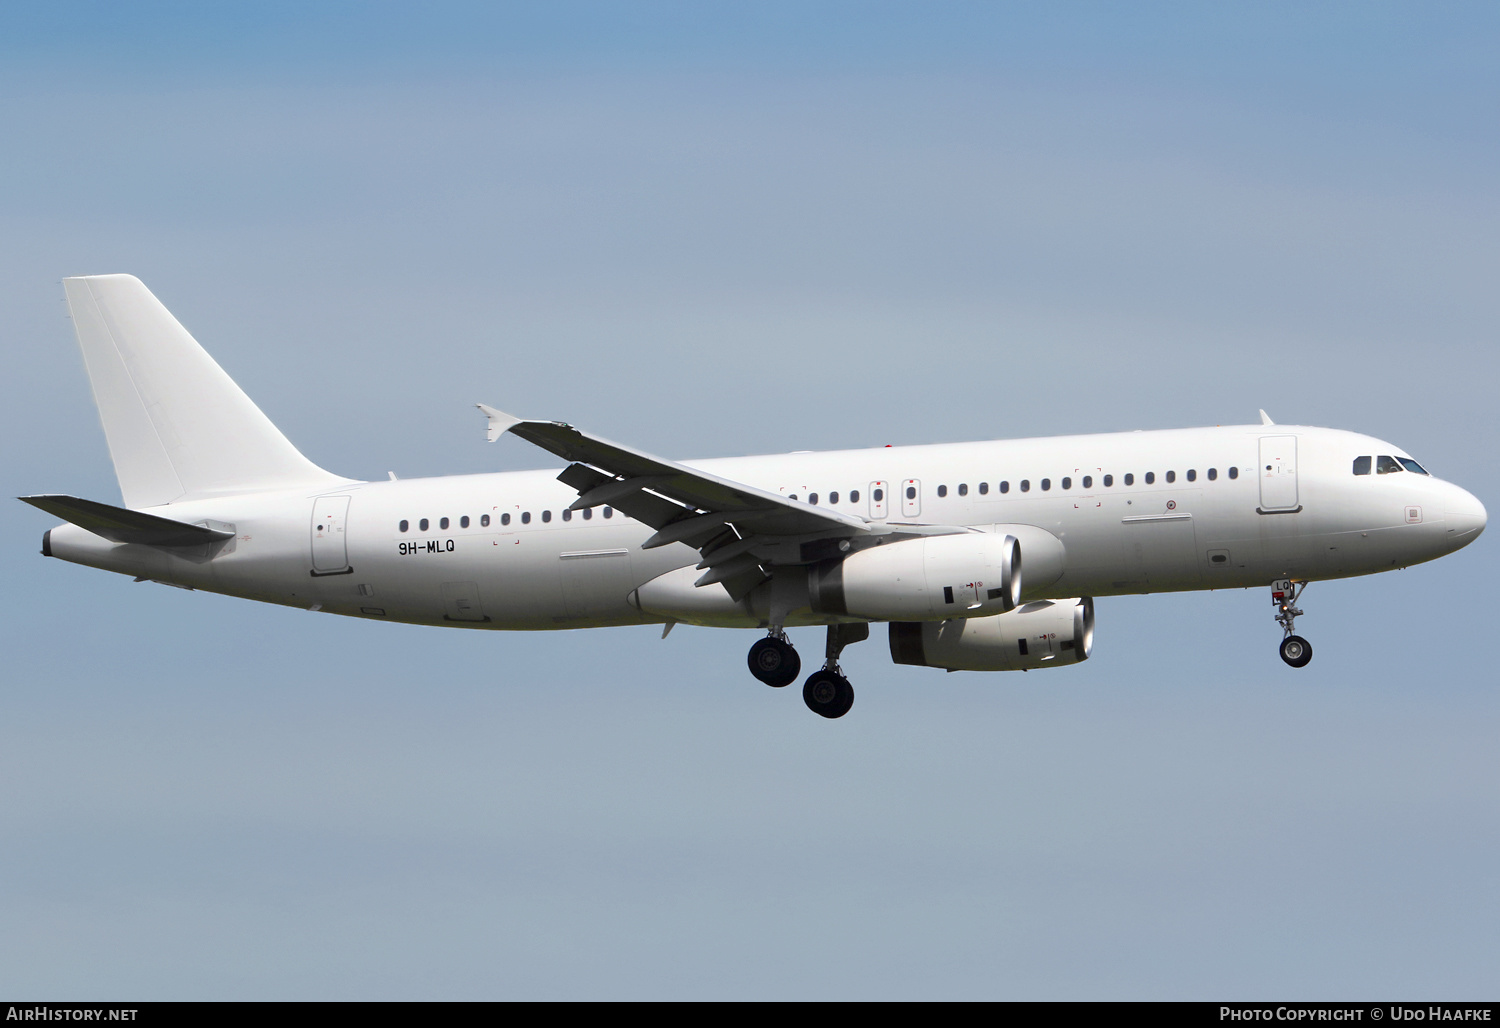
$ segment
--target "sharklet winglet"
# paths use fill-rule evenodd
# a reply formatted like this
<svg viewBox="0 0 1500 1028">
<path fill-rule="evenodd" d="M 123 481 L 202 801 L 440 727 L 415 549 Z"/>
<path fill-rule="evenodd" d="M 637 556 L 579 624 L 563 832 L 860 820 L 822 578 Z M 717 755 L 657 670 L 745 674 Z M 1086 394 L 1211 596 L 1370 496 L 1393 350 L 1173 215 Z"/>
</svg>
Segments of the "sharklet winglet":
<svg viewBox="0 0 1500 1028">
<path fill-rule="evenodd" d="M 525 419 L 517 418 L 482 403 L 475 406 L 487 417 L 487 440 L 494 443 L 507 431 L 515 425 L 522 423 Z"/>
</svg>

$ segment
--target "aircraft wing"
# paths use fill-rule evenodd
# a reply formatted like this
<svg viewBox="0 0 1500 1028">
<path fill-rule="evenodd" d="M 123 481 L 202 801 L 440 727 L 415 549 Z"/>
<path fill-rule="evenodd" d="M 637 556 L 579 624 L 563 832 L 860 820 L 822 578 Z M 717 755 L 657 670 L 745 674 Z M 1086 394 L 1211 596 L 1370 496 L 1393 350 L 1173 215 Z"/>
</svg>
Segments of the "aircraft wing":
<svg viewBox="0 0 1500 1028">
<path fill-rule="evenodd" d="M 557 477 L 581 495 L 569 508 L 574 510 L 608 504 L 657 530 L 642 546 L 646 549 L 681 541 L 702 553 L 700 587 L 721 581 L 736 599 L 767 577 L 763 565 L 808 563 L 841 553 L 840 544 L 864 536 L 900 534 L 948 534 L 968 529 L 939 526 L 891 526 L 794 500 L 594 436 L 565 423 L 518 419 L 480 403 L 479 407 L 489 420 L 489 438 L 492 442 L 508 431 L 572 463 Z"/>
</svg>

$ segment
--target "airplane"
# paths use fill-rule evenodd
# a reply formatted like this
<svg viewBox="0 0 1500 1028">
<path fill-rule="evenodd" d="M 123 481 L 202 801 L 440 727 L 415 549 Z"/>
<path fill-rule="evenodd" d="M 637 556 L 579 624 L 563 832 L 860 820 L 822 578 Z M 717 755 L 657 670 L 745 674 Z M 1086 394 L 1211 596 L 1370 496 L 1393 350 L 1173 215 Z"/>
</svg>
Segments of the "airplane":
<svg viewBox="0 0 1500 1028">
<path fill-rule="evenodd" d="M 855 694 L 839 663 L 843 650 L 885 622 L 893 662 L 952 671 L 1034 670 L 1074 665 L 1090 658 L 1096 596 L 1270 586 L 1285 664 L 1305 667 L 1313 648 L 1294 628 L 1308 582 L 1377 573 L 1434 559 L 1472 543 L 1488 523 L 1484 505 L 1463 488 L 1435 477 L 1401 448 L 1373 437 L 1335 429 L 1275 424 L 1262 410 L 1260 424 L 675 461 L 600 438 L 564 422 L 521 419 L 480 403 L 489 441 L 515 435 L 567 463 L 562 469 L 366 482 L 329 473 L 303 456 L 136 277 L 108 275 L 64 279 L 66 297 L 121 490 L 122 507 L 56 493 L 19 498 L 65 521 L 43 534 L 42 554 L 154 582 L 355 617 L 455 628 L 537 630 L 649 624 L 736 627 L 762 631 L 746 658 L 754 678 L 780 688 L 801 676 L 788 627 L 825 627 L 825 661 L 803 684 L 805 705 L 830 720 L 850 711 Z"/>
</svg>

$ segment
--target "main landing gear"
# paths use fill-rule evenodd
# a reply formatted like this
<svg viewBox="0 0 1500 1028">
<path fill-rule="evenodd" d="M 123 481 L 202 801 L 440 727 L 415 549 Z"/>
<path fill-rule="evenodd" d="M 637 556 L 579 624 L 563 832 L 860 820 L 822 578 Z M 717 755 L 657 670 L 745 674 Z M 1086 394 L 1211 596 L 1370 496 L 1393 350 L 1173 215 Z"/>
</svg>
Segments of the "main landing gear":
<svg viewBox="0 0 1500 1028">
<path fill-rule="evenodd" d="M 1280 656 L 1285 663 L 1294 668 L 1305 667 L 1312 658 L 1312 647 L 1307 640 L 1295 634 L 1295 618 L 1305 613 L 1295 605 L 1308 582 L 1295 583 L 1289 580 L 1280 580 L 1272 584 L 1272 598 L 1278 609 L 1275 619 L 1283 628 L 1284 638 L 1280 646 Z"/>
<path fill-rule="evenodd" d="M 756 642 L 750 649 L 748 656 L 748 665 L 752 675 L 765 684 L 778 688 L 788 685 L 799 675 L 801 666 L 800 658 L 782 630 L 774 628 L 767 637 Z"/>
<path fill-rule="evenodd" d="M 824 717 L 832 719 L 841 717 L 849 711 L 854 701 L 854 692 L 837 661 L 845 646 L 869 638 L 869 624 L 860 623 L 829 626 L 827 630 L 826 659 L 823 667 L 808 677 L 803 689 L 804 702 L 811 710 Z M 800 670 L 800 659 L 783 631 L 774 628 L 767 637 L 756 642 L 749 651 L 748 662 L 751 673 L 761 682 L 774 687 L 784 687 L 796 678 Z"/>
<path fill-rule="evenodd" d="M 851 684 L 835 669 L 824 668 L 809 676 L 803 688 L 804 703 L 814 712 L 828 719 L 841 718 L 851 708 L 854 701 L 854 693 Z"/>
</svg>

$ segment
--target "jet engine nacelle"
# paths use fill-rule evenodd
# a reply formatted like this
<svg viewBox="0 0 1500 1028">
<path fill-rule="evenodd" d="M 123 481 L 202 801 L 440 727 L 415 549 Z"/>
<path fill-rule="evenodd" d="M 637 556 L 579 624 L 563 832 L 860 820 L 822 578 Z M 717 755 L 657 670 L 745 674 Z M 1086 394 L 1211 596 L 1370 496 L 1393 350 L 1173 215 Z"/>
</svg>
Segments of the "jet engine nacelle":
<svg viewBox="0 0 1500 1028">
<path fill-rule="evenodd" d="M 809 571 L 810 608 L 817 614 L 848 616 L 886 621 L 915 621 L 954 618 L 980 618 L 1013 609 L 1020 601 L 1022 584 L 1020 544 L 1013 535 L 983 532 L 921 537 L 859 550 L 838 561 L 814 566 Z"/>
<path fill-rule="evenodd" d="M 1019 670 L 1076 664 L 1088 658 L 1092 650 L 1094 615 L 1092 598 L 1035 601 L 995 616 L 932 622 L 893 622 L 888 626 L 892 660 L 897 663 L 957 670 L 986 671 Z"/>
</svg>

